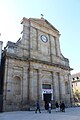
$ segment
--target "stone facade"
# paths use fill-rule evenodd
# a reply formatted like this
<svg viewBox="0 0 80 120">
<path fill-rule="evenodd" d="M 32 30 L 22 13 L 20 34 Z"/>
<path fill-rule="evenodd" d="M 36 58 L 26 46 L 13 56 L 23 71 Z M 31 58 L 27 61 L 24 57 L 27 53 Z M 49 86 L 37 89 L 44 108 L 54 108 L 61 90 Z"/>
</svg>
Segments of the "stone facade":
<svg viewBox="0 0 80 120">
<path fill-rule="evenodd" d="M 78 73 L 76 73 L 71 75 L 72 77 L 72 87 L 74 100 L 74 105 L 79 106 L 80 106 L 80 72 Z"/>
<path fill-rule="evenodd" d="M 23 110 L 30 110 L 35 109 L 35 103 L 38 99 L 40 102 L 41 108 L 46 108 L 47 104 L 47 102 L 51 101 L 52 103 L 52 107 L 54 107 L 54 103 L 56 100 L 60 103 L 60 100 L 64 100 L 67 106 L 71 106 L 72 104 L 72 99 L 73 99 L 71 86 L 71 77 L 70 70 L 72 70 L 69 66 L 69 60 L 63 56 L 60 50 L 60 46 L 59 41 L 60 34 L 59 31 L 46 20 L 43 18 L 39 19 L 29 18 L 30 19 L 25 18 L 24 17 L 21 23 L 23 27 L 22 34 L 22 38 L 21 38 L 15 43 L 8 41 L 7 45 L 4 50 L 3 55 L 4 60 L 5 58 L 4 71 L 4 77 L 3 82 L 4 80 L 3 93 L 3 111 Z"/>
</svg>

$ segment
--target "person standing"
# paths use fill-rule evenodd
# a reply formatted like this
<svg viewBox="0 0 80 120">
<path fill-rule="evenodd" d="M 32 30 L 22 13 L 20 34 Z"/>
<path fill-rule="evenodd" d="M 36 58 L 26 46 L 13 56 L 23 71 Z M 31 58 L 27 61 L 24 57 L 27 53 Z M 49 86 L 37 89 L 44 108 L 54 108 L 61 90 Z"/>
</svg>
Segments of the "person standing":
<svg viewBox="0 0 80 120">
<path fill-rule="evenodd" d="M 55 104 L 56 110 L 57 113 L 59 110 L 59 106 L 57 100 Z"/>
<path fill-rule="evenodd" d="M 60 100 L 59 109 L 60 107 L 60 113 L 62 110 L 62 102 Z"/>
<path fill-rule="evenodd" d="M 39 101 L 37 101 L 36 106 L 35 114 L 36 113 L 37 113 L 38 110 L 40 114 L 41 113 Z"/>
<path fill-rule="evenodd" d="M 62 101 L 61 106 L 62 113 L 63 112 L 65 112 L 65 106 L 64 101 Z"/>
</svg>

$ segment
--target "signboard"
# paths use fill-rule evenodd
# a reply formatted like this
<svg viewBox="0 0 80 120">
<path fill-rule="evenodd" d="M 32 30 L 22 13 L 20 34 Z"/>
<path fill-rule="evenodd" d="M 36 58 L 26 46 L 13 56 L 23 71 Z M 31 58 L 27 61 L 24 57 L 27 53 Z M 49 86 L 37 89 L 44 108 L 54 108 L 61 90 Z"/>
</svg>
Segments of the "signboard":
<svg viewBox="0 0 80 120">
<path fill-rule="evenodd" d="M 46 93 L 50 94 L 48 93 L 53 93 L 53 89 L 42 89 L 42 94 L 48 94 Z"/>
<path fill-rule="evenodd" d="M 44 94 L 51 94 L 51 100 L 53 100 L 53 89 L 42 89 L 42 100 L 44 100 Z"/>
</svg>

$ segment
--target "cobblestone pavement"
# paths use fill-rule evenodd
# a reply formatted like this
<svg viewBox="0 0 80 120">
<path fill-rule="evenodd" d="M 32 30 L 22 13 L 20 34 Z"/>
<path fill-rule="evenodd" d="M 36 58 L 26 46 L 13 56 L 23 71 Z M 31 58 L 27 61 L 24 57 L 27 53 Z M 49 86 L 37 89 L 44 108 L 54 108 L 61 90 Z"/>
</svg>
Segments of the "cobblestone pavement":
<svg viewBox="0 0 80 120">
<path fill-rule="evenodd" d="M 42 111 L 40 112 L 42 113 L 36 113 L 33 111 L 22 111 L 10 112 L 6 112 L 0 113 L 0 120 L 80 120 L 80 107 L 76 107 L 74 108 L 67 108 L 65 112 L 55 112 L 55 110 L 52 110 L 51 113 L 48 113 L 46 110 Z"/>
</svg>

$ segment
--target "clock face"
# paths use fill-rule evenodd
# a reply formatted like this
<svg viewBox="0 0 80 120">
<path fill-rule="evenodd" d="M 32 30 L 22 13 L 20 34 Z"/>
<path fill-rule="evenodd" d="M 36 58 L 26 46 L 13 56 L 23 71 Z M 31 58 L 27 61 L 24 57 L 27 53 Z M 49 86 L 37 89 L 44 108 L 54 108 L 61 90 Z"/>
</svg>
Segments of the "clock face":
<svg viewBox="0 0 80 120">
<path fill-rule="evenodd" d="M 48 40 L 48 39 L 45 35 L 41 35 L 41 39 L 43 42 L 47 42 Z"/>
</svg>

